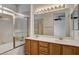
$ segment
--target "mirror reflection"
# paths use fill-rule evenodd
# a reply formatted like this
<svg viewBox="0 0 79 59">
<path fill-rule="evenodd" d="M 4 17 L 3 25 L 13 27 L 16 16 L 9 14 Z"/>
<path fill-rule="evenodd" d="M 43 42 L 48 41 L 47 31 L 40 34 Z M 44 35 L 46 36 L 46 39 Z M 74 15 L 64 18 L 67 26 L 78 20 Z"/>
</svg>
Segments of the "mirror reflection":
<svg viewBox="0 0 79 59">
<path fill-rule="evenodd" d="M 59 12 L 61 13 L 58 12 L 56 13 L 51 13 L 39 14 L 35 14 L 34 17 L 34 33 L 40 35 L 45 35 L 54 36 L 63 37 L 65 34 L 65 12 Z"/>
<path fill-rule="evenodd" d="M 15 46 L 18 46 L 24 44 L 24 37 L 28 36 L 27 35 L 27 17 L 17 16 L 16 16 L 15 20 L 14 29 L 15 33 L 14 31 L 15 37 Z"/>
<path fill-rule="evenodd" d="M 59 13 L 55 13 L 53 17 L 54 17 L 53 21 L 54 19 L 54 36 L 63 37 L 64 37 L 65 33 L 65 13 L 63 12 Z"/>
<path fill-rule="evenodd" d="M 71 15 L 72 23 L 72 28 L 74 39 L 78 39 L 79 33 L 79 23 L 78 14 L 79 10 L 78 12 L 78 6 L 76 6 Z"/>
<path fill-rule="evenodd" d="M 34 15 L 34 33 L 40 35 L 48 35 L 53 36 L 53 19 L 52 21 L 53 18 L 52 13 L 46 13 L 44 14 L 40 14 Z"/>
</svg>

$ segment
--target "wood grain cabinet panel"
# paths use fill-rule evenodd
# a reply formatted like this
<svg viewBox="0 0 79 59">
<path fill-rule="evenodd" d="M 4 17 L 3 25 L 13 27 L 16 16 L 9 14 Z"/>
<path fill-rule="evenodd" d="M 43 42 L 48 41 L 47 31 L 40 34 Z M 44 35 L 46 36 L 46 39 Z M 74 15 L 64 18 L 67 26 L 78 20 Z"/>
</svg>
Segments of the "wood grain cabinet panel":
<svg viewBox="0 0 79 59">
<path fill-rule="evenodd" d="M 49 47 L 45 48 L 46 47 L 39 47 L 39 54 L 45 54 L 45 55 L 49 54 L 48 49 L 49 51 Z"/>
<path fill-rule="evenodd" d="M 76 49 L 76 55 L 79 55 L 79 48 L 77 46 Z"/>
<path fill-rule="evenodd" d="M 76 50 L 75 47 L 69 46 L 62 46 L 63 48 L 63 52 L 62 50 L 63 54 L 64 55 L 75 55 Z"/>
<path fill-rule="evenodd" d="M 58 44 L 45 42 L 32 40 L 30 39 L 25 39 L 25 43 L 24 48 L 26 56 L 27 55 L 79 55 L 79 47 L 70 46 L 66 45 L 62 45 Z"/>
<path fill-rule="evenodd" d="M 48 49 L 48 42 L 45 42 L 39 41 L 39 46 L 43 47 L 47 47 Z"/>
<path fill-rule="evenodd" d="M 56 44 L 52 44 L 52 42 L 49 46 L 49 49 L 50 55 L 60 55 L 61 53 L 61 45 Z"/>
<path fill-rule="evenodd" d="M 49 50 L 48 52 L 49 48 L 49 44 L 50 43 L 46 42 L 39 41 L 39 55 L 49 55 Z"/>
<path fill-rule="evenodd" d="M 27 40 L 25 40 L 25 46 L 24 44 L 25 48 L 24 46 L 25 54 L 30 55 L 30 40 L 25 39 Z"/>
<path fill-rule="evenodd" d="M 31 40 L 31 45 L 30 49 L 31 51 L 31 55 L 38 55 L 38 41 Z"/>
</svg>

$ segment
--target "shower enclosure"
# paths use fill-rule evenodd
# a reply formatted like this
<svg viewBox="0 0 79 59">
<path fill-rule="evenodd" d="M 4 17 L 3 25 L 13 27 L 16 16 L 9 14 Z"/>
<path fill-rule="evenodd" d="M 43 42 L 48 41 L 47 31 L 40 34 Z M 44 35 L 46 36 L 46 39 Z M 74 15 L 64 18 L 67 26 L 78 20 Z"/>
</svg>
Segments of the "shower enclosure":
<svg viewBox="0 0 79 59">
<path fill-rule="evenodd" d="M 15 42 L 15 47 L 19 46 L 20 45 L 24 44 L 24 39 L 27 35 L 27 17 L 19 16 L 20 15 L 16 16 L 15 17 L 14 30 L 14 34 L 15 40 L 14 38 Z"/>
<path fill-rule="evenodd" d="M 1 8 L 0 11 L 0 54 L 2 54 L 6 52 L 19 46 L 24 44 L 24 39 L 27 35 L 27 16 L 24 16 L 20 14 L 20 15 L 16 13 L 17 14 L 15 14 L 8 10 L 5 10 L 4 7 L 0 7 Z"/>
<path fill-rule="evenodd" d="M 13 16 L 9 15 L 10 14 L 0 13 L 0 53 L 4 53 L 4 52 L 9 50 L 13 48 Z"/>
</svg>

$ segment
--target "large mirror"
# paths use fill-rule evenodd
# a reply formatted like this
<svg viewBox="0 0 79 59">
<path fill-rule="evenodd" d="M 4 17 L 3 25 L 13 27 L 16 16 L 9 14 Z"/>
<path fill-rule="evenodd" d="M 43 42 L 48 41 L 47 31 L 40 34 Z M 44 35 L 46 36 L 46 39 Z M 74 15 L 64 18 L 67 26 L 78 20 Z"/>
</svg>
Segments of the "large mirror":
<svg viewBox="0 0 79 59">
<path fill-rule="evenodd" d="M 52 13 L 46 13 L 44 14 L 35 14 L 34 17 L 34 34 L 43 35 L 48 35 L 53 36 L 53 18 Z"/>
<path fill-rule="evenodd" d="M 71 24 L 72 24 L 71 20 L 70 9 L 66 8 L 68 9 L 64 9 L 51 12 L 43 13 L 38 14 L 40 13 L 36 14 L 34 14 L 34 34 L 41 35 L 47 35 L 61 38 L 68 37 L 69 38 L 74 37 L 71 35 L 74 35 L 70 32 L 72 32 L 71 29 Z"/>
<path fill-rule="evenodd" d="M 60 11 L 56 12 L 54 12 L 41 14 L 35 14 L 34 17 L 34 34 L 42 35 L 46 35 L 60 37 L 64 37 L 65 35 L 65 12 L 63 10 L 62 12 Z"/>
</svg>

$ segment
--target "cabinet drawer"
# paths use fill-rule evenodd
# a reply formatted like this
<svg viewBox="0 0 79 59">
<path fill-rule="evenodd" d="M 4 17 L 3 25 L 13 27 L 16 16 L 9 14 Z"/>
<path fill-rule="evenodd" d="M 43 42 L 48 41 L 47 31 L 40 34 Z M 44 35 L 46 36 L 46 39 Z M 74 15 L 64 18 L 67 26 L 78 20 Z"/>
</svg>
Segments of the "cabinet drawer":
<svg viewBox="0 0 79 59">
<path fill-rule="evenodd" d="M 39 55 L 49 55 L 49 53 L 44 52 L 40 52 Z"/>
<path fill-rule="evenodd" d="M 48 53 L 48 48 L 43 47 L 39 47 L 39 51 L 40 53 L 43 52 Z"/>
<path fill-rule="evenodd" d="M 46 42 L 39 42 L 39 46 L 46 47 L 48 47 L 48 43 Z"/>
</svg>

